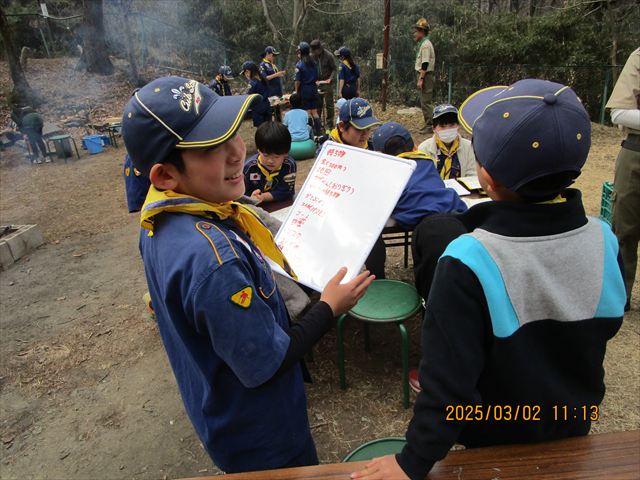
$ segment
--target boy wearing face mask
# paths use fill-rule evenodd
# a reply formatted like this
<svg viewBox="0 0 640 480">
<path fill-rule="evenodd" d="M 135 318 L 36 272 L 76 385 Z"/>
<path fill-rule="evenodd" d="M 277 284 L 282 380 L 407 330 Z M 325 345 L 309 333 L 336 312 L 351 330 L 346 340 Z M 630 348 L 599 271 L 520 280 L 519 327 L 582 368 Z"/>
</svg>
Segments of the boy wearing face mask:
<svg viewBox="0 0 640 480">
<path fill-rule="evenodd" d="M 451 104 L 442 104 L 435 107 L 433 113 L 433 127 L 434 135 L 420 144 L 418 149 L 436 159 L 436 165 L 438 172 L 443 180 L 476 175 L 475 158 L 472 146 L 470 141 L 460 136 L 458 132 L 460 126 L 458 118 L 458 110 Z"/>
</svg>

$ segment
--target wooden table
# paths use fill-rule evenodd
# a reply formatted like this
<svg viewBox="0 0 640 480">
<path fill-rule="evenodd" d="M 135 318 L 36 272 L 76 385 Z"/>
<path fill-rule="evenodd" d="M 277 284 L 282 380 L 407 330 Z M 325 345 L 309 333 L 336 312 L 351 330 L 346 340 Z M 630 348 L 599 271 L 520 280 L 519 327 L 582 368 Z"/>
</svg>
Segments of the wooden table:
<svg viewBox="0 0 640 480">
<path fill-rule="evenodd" d="M 592 479 L 615 480 L 636 479 L 640 478 L 640 429 L 635 431 L 586 436 L 538 444 L 491 447 L 450 452 L 443 461 L 438 462 L 427 478 L 431 480 L 487 480 L 530 479 L 561 480 Z M 367 462 L 353 462 L 238 474 L 226 475 L 224 479 L 265 480 L 348 479 L 349 474 L 364 467 Z M 221 477 L 198 477 L 198 480 L 215 480 Z"/>
</svg>

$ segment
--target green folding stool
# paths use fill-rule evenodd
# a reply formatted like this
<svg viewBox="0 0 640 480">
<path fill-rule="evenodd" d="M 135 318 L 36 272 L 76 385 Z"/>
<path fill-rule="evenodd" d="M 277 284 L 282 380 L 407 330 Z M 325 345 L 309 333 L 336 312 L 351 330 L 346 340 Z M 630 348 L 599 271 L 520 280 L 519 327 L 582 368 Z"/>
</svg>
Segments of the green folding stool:
<svg viewBox="0 0 640 480">
<path fill-rule="evenodd" d="M 409 405 L 408 360 L 408 336 L 404 321 L 419 311 L 421 307 L 421 300 L 414 286 L 400 281 L 383 279 L 385 280 L 374 280 L 363 297 L 359 301 L 348 313 L 340 316 L 337 323 L 338 359 L 340 385 L 342 389 L 346 389 L 346 381 L 344 361 L 344 322 L 348 316 L 363 321 L 364 325 L 365 351 L 370 351 L 369 330 L 369 323 L 396 323 L 400 332 L 401 340 L 403 375 L 402 379 L 403 387 L 403 404 L 406 409 Z"/>
</svg>

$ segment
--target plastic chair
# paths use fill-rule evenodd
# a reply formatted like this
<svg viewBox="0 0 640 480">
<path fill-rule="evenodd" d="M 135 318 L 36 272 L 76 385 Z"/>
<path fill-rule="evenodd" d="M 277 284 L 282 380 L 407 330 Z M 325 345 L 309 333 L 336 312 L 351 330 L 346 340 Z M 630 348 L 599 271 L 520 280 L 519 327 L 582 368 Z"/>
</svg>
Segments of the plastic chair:
<svg viewBox="0 0 640 480">
<path fill-rule="evenodd" d="M 377 439 L 361 445 L 349 453 L 343 460 L 343 462 L 352 462 L 370 460 L 382 456 L 400 453 L 401 451 L 407 443 L 404 437 L 387 437 L 385 438 Z"/>
<path fill-rule="evenodd" d="M 58 158 L 62 158 L 66 161 L 67 157 L 72 156 L 71 145 L 72 142 L 76 153 L 77 158 L 80 158 L 75 140 L 74 138 L 67 134 L 52 136 L 46 139 L 48 147 L 49 142 L 53 142 L 55 152 Z"/>
<path fill-rule="evenodd" d="M 363 297 L 348 313 L 340 316 L 337 323 L 338 360 L 340 383 L 341 389 L 346 389 L 346 379 L 344 361 L 344 323 L 348 315 L 364 322 L 365 351 L 370 351 L 369 330 L 369 323 L 395 323 L 400 331 L 401 339 L 403 398 L 404 409 L 409 407 L 408 359 L 408 336 L 404 321 L 419 311 L 421 307 L 421 300 L 416 290 L 412 285 L 400 281 L 399 280 L 374 280 Z"/>
</svg>

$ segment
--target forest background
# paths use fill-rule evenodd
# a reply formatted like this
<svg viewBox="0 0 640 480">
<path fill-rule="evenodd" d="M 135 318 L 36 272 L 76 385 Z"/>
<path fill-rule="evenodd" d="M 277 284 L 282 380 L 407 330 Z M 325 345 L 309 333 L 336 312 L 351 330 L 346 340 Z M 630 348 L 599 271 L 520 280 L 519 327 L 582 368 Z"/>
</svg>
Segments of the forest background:
<svg viewBox="0 0 640 480">
<path fill-rule="evenodd" d="M 41 0 L 0 0 L 0 8 L 6 17 L 5 29 L 9 32 L 16 57 L 26 45 L 36 57 L 77 55 L 77 43 L 97 51 L 95 73 L 110 74 L 109 55 L 129 61 L 132 84 L 141 85 L 152 78 L 145 78 L 150 66 L 172 69 L 176 73 L 209 82 L 221 64 L 229 64 L 236 73 L 244 60 L 260 61 L 265 45 L 273 45 L 283 53 L 278 59 L 280 68 L 286 68 L 285 88 L 292 89 L 296 44 L 318 38 L 332 51 L 343 45 L 349 46 L 362 70 L 362 96 L 378 100 L 384 71 L 376 68 L 376 54 L 383 51 L 383 0 L 46 0 L 48 18 L 42 15 Z M 640 45 L 640 9 L 634 0 L 437 0 L 428 2 L 412 0 L 390 0 L 390 23 L 389 102 L 414 106 L 417 102 L 414 70 L 415 46 L 412 36 L 412 26 L 419 17 L 427 18 L 431 26 L 430 38 L 436 49 L 436 101 L 450 101 L 457 105 L 472 91 L 490 85 L 507 84 L 524 77 L 544 78 L 571 85 L 580 94 L 593 120 L 604 120 L 603 103 L 629 53 Z M 11 101 L 10 86 L 3 86 L 5 97 Z M 234 85 L 240 90 L 244 82 L 237 78 Z"/>
</svg>

